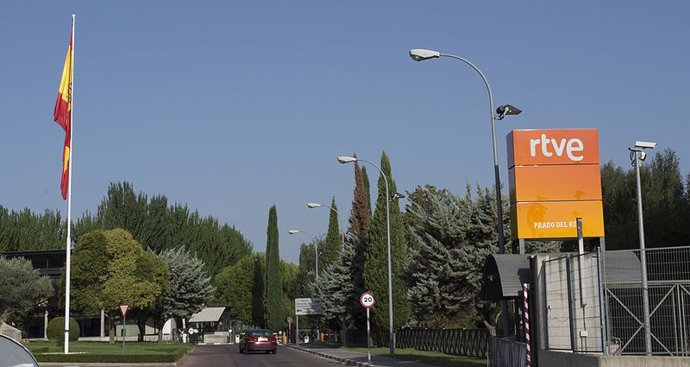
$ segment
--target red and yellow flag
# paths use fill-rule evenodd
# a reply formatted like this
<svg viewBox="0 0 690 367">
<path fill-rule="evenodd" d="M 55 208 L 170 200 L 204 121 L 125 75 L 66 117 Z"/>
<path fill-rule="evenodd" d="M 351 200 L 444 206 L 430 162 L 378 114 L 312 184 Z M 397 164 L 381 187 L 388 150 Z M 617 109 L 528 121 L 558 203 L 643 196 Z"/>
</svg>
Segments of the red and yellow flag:
<svg viewBox="0 0 690 367">
<path fill-rule="evenodd" d="M 54 110 L 54 121 L 65 130 L 65 137 L 62 160 L 63 164 L 62 173 L 62 177 L 60 186 L 63 199 L 67 199 L 69 180 L 70 157 L 72 125 L 71 117 L 72 103 L 73 57 L 73 49 L 72 45 L 73 35 L 73 26 L 72 33 L 70 37 L 70 41 L 65 61 L 57 98 Z"/>
</svg>

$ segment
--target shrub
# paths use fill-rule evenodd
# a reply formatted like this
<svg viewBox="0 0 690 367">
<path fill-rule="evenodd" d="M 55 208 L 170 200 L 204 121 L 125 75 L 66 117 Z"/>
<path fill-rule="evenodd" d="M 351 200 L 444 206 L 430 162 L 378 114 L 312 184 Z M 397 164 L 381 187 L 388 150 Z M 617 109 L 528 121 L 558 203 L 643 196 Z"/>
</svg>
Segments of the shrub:
<svg viewBox="0 0 690 367">
<path fill-rule="evenodd" d="M 64 317 L 55 317 L 48 323 L 47 332 L 48 339 L 52 341 L 64 342 Z M 80 329 L 78 323 L 74 319 L 70 318 L 69 327 L 69 341 L 77 341 L 80 333 Z"/>
</svg>

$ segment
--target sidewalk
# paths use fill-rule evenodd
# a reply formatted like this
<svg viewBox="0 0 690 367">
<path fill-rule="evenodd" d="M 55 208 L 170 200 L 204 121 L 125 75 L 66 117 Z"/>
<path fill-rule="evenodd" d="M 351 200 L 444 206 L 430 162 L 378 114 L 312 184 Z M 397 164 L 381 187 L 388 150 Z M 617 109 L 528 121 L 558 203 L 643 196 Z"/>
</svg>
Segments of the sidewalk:
<svg viewBox="0 0 690 367">
<path fill-rule="evenodd" d="M 371 356 L 371 362 L 367 362 L 367 354 L 348 350 L 344 348 L 330 348 L 318 345 L 306 344 L 288 344 L 287 347 L 318 355 L 327 358 L 336 360 L 342 362 L 346 365 L 364 367 L 386 367 L 390 366 L 405 367 L 433 367 L 429 365 L 417 362 L 402 360 L 381 356 Z"/>
</svg>

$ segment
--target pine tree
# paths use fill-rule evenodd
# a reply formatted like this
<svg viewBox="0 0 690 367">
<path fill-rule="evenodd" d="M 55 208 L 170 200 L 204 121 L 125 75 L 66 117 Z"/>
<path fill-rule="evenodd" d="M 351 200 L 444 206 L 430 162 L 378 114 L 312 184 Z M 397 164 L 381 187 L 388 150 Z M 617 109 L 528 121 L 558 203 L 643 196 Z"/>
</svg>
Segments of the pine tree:
<svg viewBox="0 0 690 367">
<path fill-rule="evenodd" d="M 323 302 L 324 310 L 323 318 L 328 326 L 336 330 L 341 330 L 341 339 L 346 346 L 347 344 L 347 332 L 348 326 L 354 326 L 357 318 L 353 318 L 351 312 L 354 308 L 354 304 L 353 299 L 358 299 L 354 287 L 352 280 L 354 249 L 350 242 L 346 241 L 340 251 L 338 260 L 331 264 L 321 275 L 316 283 L 316 292 Z M 359 309 L 361 315 L 361 305 Z"/>
<path fill-rule="evenodd" d="M 266 327 L 270 329 L 277 330 L 282 328 L 284 323 L 283 318 L 282 306 L 283 302 L 283 288 L 280 267 L 279 244 L 279 239 L 277 219 L 277 210 L 275 205 L 270 208 L 267 233 L 266 262 L 265 274 L 266 276 L 266 295 L 265 297 Z"/>
<path fill-rule="evenodd" d="M 342 249 L 342 235 L 339 226 L 337 207 L 335 201 L 335 197 L 333 197 L 330 207 L 331 207 L 329 218 L 329 223 L 328 230 L 325 241 L 321 247 L 319 247 L 319 251 L 321 254 L 319 258 L 319 271 L 320 273 L 339 258 L 341 247 Z"/>
<path fill-rule="evenodd" d="M 365 254 L 364 281 L 368 290 L 372 291 L 377 299 L 377 305 L 373 313 L 373 318 L 376 328 L 381 332 L 389 330 L 388 272 L 388 241 L 387 214 L 389 214 L 390 224 L 390 250 L 393 314 L 393 326 L 394 330 L 405 324 L 408 319 L 410 308 L 407 298 L 407 291 L 404 276 L 407 263 L 406 247 L 404 241 L 404 229 L 402 221 L 402 217 L 397 199 L 392 199 L 391 194 L 396 192 L 396 186 L 391 174 L 391 168 L 389 159 L 385 153 L 382 153 L 380 168 L 383 173 L 378 179 L 378 196 L 369 233 L 370 239 L 369 245 Z M 388 184 L 388 198 L 386 194 L 386 177 Z M 389 213 L 386 212 L 388 203 Z"/>
</svg>

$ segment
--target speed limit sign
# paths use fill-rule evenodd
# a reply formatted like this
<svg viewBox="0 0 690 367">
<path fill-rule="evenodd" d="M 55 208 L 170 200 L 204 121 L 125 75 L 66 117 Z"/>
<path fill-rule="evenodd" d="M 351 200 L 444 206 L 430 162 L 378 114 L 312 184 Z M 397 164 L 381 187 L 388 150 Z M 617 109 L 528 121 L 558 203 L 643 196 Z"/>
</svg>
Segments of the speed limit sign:
<svg viewBox="0 0 690 367">
<path fill-rule="evenodd" d="M 368 308 L 372 308 L 375 304 L 375 300 L 373 294 L 369 292 L 365 292 L 361 294 L 360 299 L 360 303 L 363 307 Z"/>
</svg>

